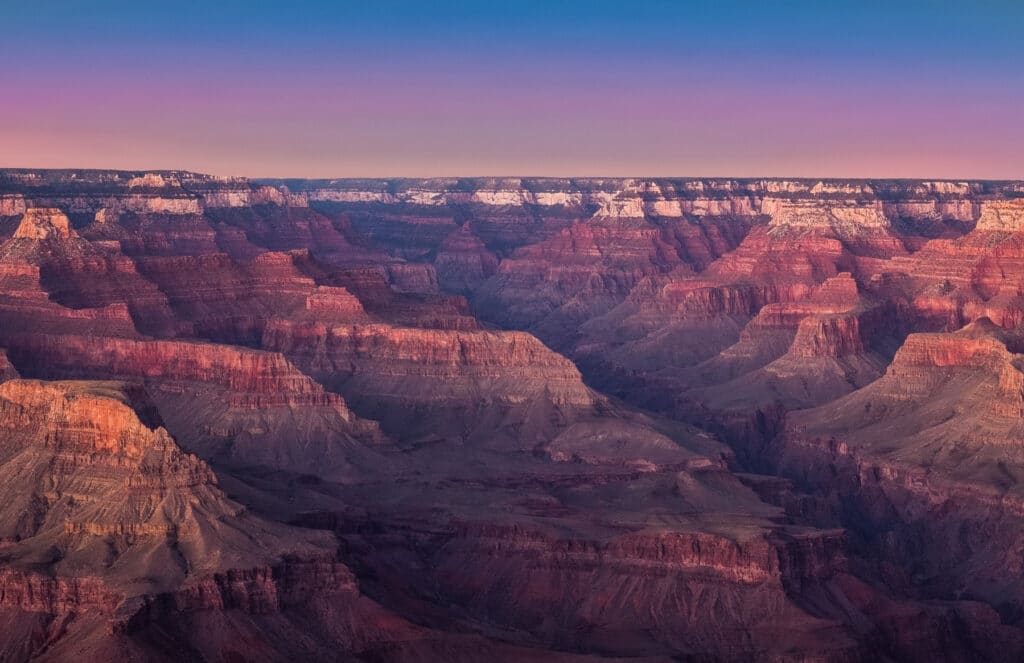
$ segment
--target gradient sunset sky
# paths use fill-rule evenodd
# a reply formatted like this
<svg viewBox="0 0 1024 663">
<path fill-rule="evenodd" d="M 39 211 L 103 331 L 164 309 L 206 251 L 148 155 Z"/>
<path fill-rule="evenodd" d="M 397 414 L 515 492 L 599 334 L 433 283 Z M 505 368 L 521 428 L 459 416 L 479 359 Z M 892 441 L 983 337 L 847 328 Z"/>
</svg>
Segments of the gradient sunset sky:
<svg viewBox="0 0 1024 663">
<path fill-rule="evenodd" d="M 1024 3 L 992 0 L 831 1 L 632 1 L 232 2 L 64 2 L 53 0 L 0 0 L 0 167 L 183 168 L 226 175 L 319 177 L 346 176 L 559 175 L 1024 178 Z"/>
</svg>

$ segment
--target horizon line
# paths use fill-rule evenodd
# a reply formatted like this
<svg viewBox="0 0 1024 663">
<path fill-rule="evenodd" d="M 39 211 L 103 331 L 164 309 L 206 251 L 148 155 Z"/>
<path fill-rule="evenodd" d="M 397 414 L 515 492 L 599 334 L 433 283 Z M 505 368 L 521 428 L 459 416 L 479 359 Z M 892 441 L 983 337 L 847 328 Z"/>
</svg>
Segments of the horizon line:
<svg viewBox="0 0 1024 663">
<path fill-rule="evenodd" d="M 353 175 L 331 176 L 291 175 L 260 176 L 229 174 L 186 168 L 123 168 L 64 166 L 51 167 L 15 166 L 0 166 L 0 171 L 35 171 L 39 172 L 80 171 L 123 173 L 186 173 L 224 178 L 238 178 L 255 181 L 265 180 L 429 180 L 452 179 L 513 179 L 528 180 L 557 179 L 582 179 L 697 180 L 730 179 L 739 180 L 825 180 L 848 181 L 928 181 L 953 182 L 1024 182 L 1024 177 L 945 177 L 913 176 L 862 176 L 806 175 L 591 175 L 562 175 L 468 174 L 412 175 Z"/>
</svg>

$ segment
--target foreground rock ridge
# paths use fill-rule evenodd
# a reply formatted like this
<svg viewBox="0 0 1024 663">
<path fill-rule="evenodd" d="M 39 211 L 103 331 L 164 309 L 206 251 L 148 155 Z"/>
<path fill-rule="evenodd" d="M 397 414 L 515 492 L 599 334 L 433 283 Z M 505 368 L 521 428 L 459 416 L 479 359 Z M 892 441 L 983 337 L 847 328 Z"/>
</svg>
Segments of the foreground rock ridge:
<svg viewBox="0 0 1024 663">
<path fill-rule="evenodd" d="M 1024 198 L 1023 182 L 655 178 L 533 178 L 250 180 L 183 172 L 0 169 L 0 660 L 308 661 L 1016 661 L 1024 659 Z"/>
</svg>

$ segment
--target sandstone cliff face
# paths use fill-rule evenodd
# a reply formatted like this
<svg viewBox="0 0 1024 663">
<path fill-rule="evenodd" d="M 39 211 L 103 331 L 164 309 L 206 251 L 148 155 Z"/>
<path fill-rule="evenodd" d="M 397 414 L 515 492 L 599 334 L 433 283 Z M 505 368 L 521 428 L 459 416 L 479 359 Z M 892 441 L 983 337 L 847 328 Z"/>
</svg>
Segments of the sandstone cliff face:
<svg viewBox="0 0 1024 663">
<path fill-rule="evenodd" d="M 73 319 L 92 309 L 96 318 L 123 318 L 129 327 L 148 333 L 157 332 L 172 333 L 176 327 L 165 297 L 156 287 L 138 274 L 135 263 L 114 248 L 104 244 L 87 241 L 70 227 L 68 217 L 59 210 L 33 208 L 26 213 L 12 239 L 0 246 L 0 268 L 8 277 L 0 287 L 11 298 L 33 297 L 35 306 L 44 309 L 35 313 L 49 317 Z M 32 319 L 33 311 L 19 310 L 16 301 L 10 301 L 11 316 Z M 124 333 L 115 328 L 111 332 Z"/>
<path fill-rule="evenodd" d="M 24 374 L 38 377 L 106 379 L 117 377 L 145 382 L 169 429 L 194 453 L 232 465 L 261 466 L 339 477 L 374 454 L 372 449 L 383 442 L 376 424 L 354 416 L 340 396 L 329 392 L 300 372 L 281 355 L 207 343 L 92 338 L 88 337 L 32 335 L 13 338 L 9 352 Z"/>
<path fill-rule="evenodd" d="M 1009 588 L 1020 562 L 1003 552 L 1018 546 L 1022 536 L 1020 490 L 1013 478 L 1019 472 L 1023 383 L 1020 357 L 1012 349 L 1020 342 L 985 319 L 954 333 L 910 334 L 881 379 L 833 403 L 792 415 L 779 444 L 782 468 L 793 476 L 817 486 L 825 466 L 831 466 L 828 492 L 844 498 L 873 525 L 866 534 L 891 556 L 915 565 L 928 579 L 920 583 L 939 595 L 951 596 L 957 583 L 967 583 L 977 595 L 994 602 L 1015 601 L 1016 589 Z M 884 539 L 906 522 L 917 531 L 915 541 L 930 552 L 911 563 L 908 544 Z M 943 545 L 956 530 L 962 533 L 958 546 Z M 862 411 L 872 414 L 870 418 L 855 416 Z"/>
<path fill-rule="evenodd" d="M 980 231 L 1019 231 L 1024 229 L 1024 199 L 1017 199 L 981 204 L 981 212 L 977 222 L 976 229 Z"/>
<path fill-rule="evenodd" d="M 206 215 L 199 213 L 183 214 L 125 213 L 106 208 L 95 213 L 91 224 L 80 228 L 80 235 L 94 242 L 116 242 L 121 251 L 130 256 L 161 255 L 198 255 L 223 251 L 237 251 L 240 256 L 248 253 L 244 238 L 240 241 L 223 228 L 214 224 Z"/>
<path fill-rule="evenodd" d="M 556 538 L 554 534 L 513 525 L 495 526 L 469 522 L 439 544 L 421 538 L 416 548 L 424 558 L 413 560 L 401 556 L 400 550 L 372 547 L 366 551 L 370 563 L 384 572 L 392 565 L 415 564 L 420 571 L 412 591 L 435 592 L 502 627 L 531 633 L 550 646 L 638 656 L 664 655 L 670 652 L 698 652 L 725 659 L 742 658 L 754 652 L 773 652 L 780 657 L 794 642 L 823 660 L 856 660 L 862 655 L 852 638 L 836 625 L 802 612 L 786 600 L 780 566 L 781 550 L 756 535 L 734 539 L 714 534 L 652 529 L 598 541 L 581 538 Z M 837 557 L 821 575 L 826 579 L 842 572 L 842 559 Z M 739 627 L 751 638 L 733 642 L 723 635 Z"/>
<path fill-rule="evenodd" d="M 315 335 L 311 340 L 313 354 L 303 356 L 303 348 L 292 344 L 298 339 L 291 335 L 292 324 L 280 319 L 271 323 L 263 342 L 266 348 L 301 358 L 302 363 L 318 370 L 336 374 L 351 373 L 355 376 L 367 375 L 369 379 L 395 378 L 394 386 L 381 389 L 397 396 L 405 390 L 413 400 L 446 398 L 458 402 L 481 392 L 478 382 L 489 381 L 488 397 L 511 402 L 521 401 L 534 389 L 545 391 L 554 401 L 583 406 L 594 403 L 595 396 L 582 385 L 579 373 L 568 360 L 548 350 L 531 336 L 513 332 L 455 332 L 396 328 L 384 325 L 337 326 L 323 329 L 323 336 Z M 431 387 L 416 384 L 415 379 L 429 379 Z M 508 389 L 500 387 L 504 380 Z"/>
<path fill-rule="evenodd" d="M 9 194 L 0 196 L 0 216 L 14 216 L 23 215 L 27 209 L 27 205 L 23 196 L 18 194 Z"/>
<path fill-rule="evenodd" d="M 75 608 L 65 602 L 98 595 L 108 604 L 111 592 L 123 597 L 141 592 L 162 591 L 190 577 L 229 568 L 272 561 L 285 552 L 324 555 L 325 538 L 290 534 L 283 527 L 260 521 L 224 496 L 210 467 L 197 458 L 182 451 L 159 422 L 156 410 L 139 390 L 116 383 L 9 380 L 0 385 L 0 420 L 4 431 L 2 448 L 4 484 L 0 514 L 0 538 L 5 544 L 0 553 L 7 568 L 31 571 L 45 563 L 52 573 L 71 579 L 64 585 L 52 585 L 38 598 L 21 594 L 17 588 L 38 581 L 29 576 L 7 576 L 8 588 L 3 597 L 23 609 L 50 612 Z M 101 575 L 106 590 L 73 588 L 79 575 Z M 53 560 L 54 547 L 65 552 Z"/>
<path fill-rule="evenodd" d="M 31 208 L 26 210 L 14 235 L 14 239 L 34 239 L 38 240 L 53 239 L 67 239 L 71 237 L 70 223 L 66 215 L 56 208 Z"/>
<path fill-rule="evenodd" d="M 381 421 L 388 433 L 407 439 L 430 435 L 497 446 L 532 447 L 540 441 L 554 436 L 569 421 L 583 415 L 593 415 L 603 400 L 583 384 L 581 376 L 571 362 L 547 349 L 531 336 L 516 332 L 450 331 L 395 327 L 381 324 L 337 325 L 276 319 L 269 322 L 260 344 L 266 348 L 282 353 L 332 389 L 341 392 L 363 416 Z"/>
<path fill-rule="evenodd" d="M 472 291 L 497 271 L 499 262 L 496 256 L 488 250 L 482 241 L 473 232 L 469 225 L 465 225 L 449 234 L 441 244 L 434 262 L 440 282 L 447 290 L 457 292 Z"/>
</svg>

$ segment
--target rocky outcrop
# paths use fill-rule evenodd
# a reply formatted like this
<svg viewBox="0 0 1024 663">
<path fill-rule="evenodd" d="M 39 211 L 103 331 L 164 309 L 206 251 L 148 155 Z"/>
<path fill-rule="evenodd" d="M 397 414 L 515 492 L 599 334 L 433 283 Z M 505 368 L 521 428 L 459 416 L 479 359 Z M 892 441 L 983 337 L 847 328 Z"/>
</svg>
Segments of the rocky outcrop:
<svg viewBox="0 0 1024 663">
<path fill-rule="evenodd" d="M 474 290 L 497 271 L 499 260 L 486 247 L 467 224 L 449 234 L 441 244 L 434 262 L 440 283 L 446 290 L 454 292 L 466 292 Z"/>
<path fill-rule="evenodd" d="M 19 194 L 8 194 L 6 195 L 0 195 L 0 216 L 16 216 L 24 214 L 27 209 L 27 205 L 23 196 Z"/>
<path fill-rule="evenodd" d="M 158 325 L 170 325 L 166 310 L 161 310 L 161 297 L 151 284 L 141 282 L 130 260 L 104 248 L 94 247 L 69 228 L 67 217 L 58 211 L 40 210 L 24 217 L 16 236 L 0 245 L 0 320 L 4 321 L 0 335 L 36 329 L 90 333 L 99 332 L 121 336 L 138 335 L 131 313 L 152 314 L 147 319 Z M 109 294 L 124 289 L 137 289 L 138 306 L 133 310 Z"/>
<path fill-rule="evenodd" d="M 378 391 L 397 396 L 405 393 L 412 400 L 462 402 L 473 397 L 486 384 L 489 398 L 512 403 L 524 401 L 534 392 L 544 393 L 557 402 L 585 406 L 594 402 L 594 395 L 582 385 L 580 375 L 571 362 L 547 349 L 528 334 L 513 332 L 447 332 L 436 330 L 404 329 L 380 325 L 296 327 L 287 321 L 277 319 L 268 327 L 263 346 L 290 356 L 316 372 L 341 376 L 347 373 L 354 379 L 383 381 Z M 372 389 L 372 385 L 366 383 L 364 391 Z"/>
<path fill-rule="evenodd" d="M 767 198 L 762 201 L 761 212 L 771 218 L 769 225 L 774 228 L 822 232 L 827 232 L 843 237 L 856 237 L 859 233 L 888 230 L 891 226 L 880 201 L 861 202 L 856 200 L 850 201 L 841 201 L 829 200 L 825 202 L 812 198 L 799 200 L 772 198 Z"/>
<path fill-rule="evenodd" d="M 1004 231 L 1015 232 L 1024 229 L 1024 197 L 1010 200 L 987 203 L 981 204 L 981 212 L 977 222 L 976 229 L 980 231 Z"/>
<path fill-rule="evenodd" d="M 1017 339 L 983 319 L 955 333 L 911 334 L 882 378 L 860 390 L 826 405 L 792 415 L 779 441 L 782 470 L 848 503 L 868 523 L 864 533 L 873 542 L 913 527 L 918 553 L 893 540 L 883 546 L 889 556 L 927 571 L 927 589 L 937 596 L 951 597 L 966 582 L 973 594 L 995 603 L 1010 599 L 1006 582 L 1017 573 L 1018 562 L 998 552 L 1021 544 L 1024 509 L 1017 480 L 1021 462 L 1018 450 L 1024 432 L 1020 424 L 1024 383 Z M 978 532 L 990 529 L 992 533 L 981 538 L 961 535 L 958 546 L 943 545 L 954 532 Z M 912 563 L 907 555 L 920 555 Z"/>
<path fill-rule="evenodd" d="M 360 300 L 343 287 L 318 286 L 306 297 L 305 308 L 313 317 L 322 320 L 341 320 L 364 319 L 366 315 L 365 310 Z"/>
<path fill-rule="evenodd" d="M 45 240 L 50 239 L 69 239 L 72 233 L 68 217 L 61 210 L 54 208 L 30 208 L 25 212 L 19 225 L 14 235 L 15 239 Z"/>
<path fill-rule="evenodd" d="M 285 527 L 261 521 L 224 496 L 210 467 L 194 456 L 184 453 L 161 425 L 157 411 L 139 390 L 116 383 L 9 380 L 0 385 L 0 427 L 4 429 L 0 469 L 4 476 L 0 524 L 1 556 L 8 569 L 33 570 L 44 564 L 52 573 L 72 579 L 64 586 L 52 585 L 44 604 L 25 605 L 15 586 L 3 594 L 21 609 L 51 611 L 67 599 L 71 587 L 84 568 L 102 576 L 105 584 L 122 595 L 165 590 L 191 576 L 278 559 L 284 552 L 324 555 L 325 538 L 288 532 Z M 54 546 L 66 551 L 55 559 L 52 554 Z M 107 564 L 111 545 L 119 552 Z M 217 550 L 217 556 L 206 556 L 208 550 Z"/>
<path fill-rule="evenodd" d="M 333 535 L 264 521 L 224 495 L 209 465 L 179 449 L 158 420 L 159 414 L 137 388 L 110 382 L 45 382 L 14 380 L 0 384 L 0 498 L 0 623 L 6 627 L 2 656 L 64 661 L 84 652 L 102 657 L 128 655 L 163 661 L 165 648 L 200 652 L 203 659 L 289 652 L 296 637 L 310 661 L 343 658 L 436 659 L 452 652 L 468 660 L 480 654 L 496 660 L 530 660 L 531 653 L 499 642 L 415 626 L 360 594 L 352 571 L 337 560 Z"/>
<path fill-rule="evenodd" d="M 0 351 L 0 382 L 11 379 L 19 378 L 17 371 L 9 361 L 4 351 Z"/>
<path fill-rule="evenodd" d="M 205 458 L 235 465 L 264 466 L 333 477 L 344 476 L 376 453 L 373 449 L 383 441 L 376 424 L 353 415 L 340 395 L 328 392 L 278 354 L 207 343 L 36 335 L 12 338 L 9 353 L 23 375 L 51 378 L 130 379 L 144 382 L 160 409 L 167 428 L 191 450 Z"/>
<path fill-rule="evenodd" d="M 236 188 L 212 187 L 202 193 L 204 205 L 213 208 L 225 207 L 230 208 L 249 207 L 257 205 L 271 205 L 291 207 L 307 207 L 308 203 L 305 195 L 292 193 L 285 187 L 257 186 L 250 186 L 242 181 Z"/>
<path fill-rule="evenodd" d="M 540 441 L 554 437 L 571 419 L 591 415 L 603 400 L 584 385 L 577 369 L 566 359 L 550 351 L 530 335 L 515 332 L 453 331 L 395 327 L 381 324 L 337 325 L 276 319 L 268 323 L 261 345 L 283 354 L 333 390 L 343 393 L 361 415 L 380 421 L 388 433 L 409 440 L 425 435 L 502 447 L 531 448 Z M 500 433 L 490 427 L 500 420 Z"/>
</svg>

